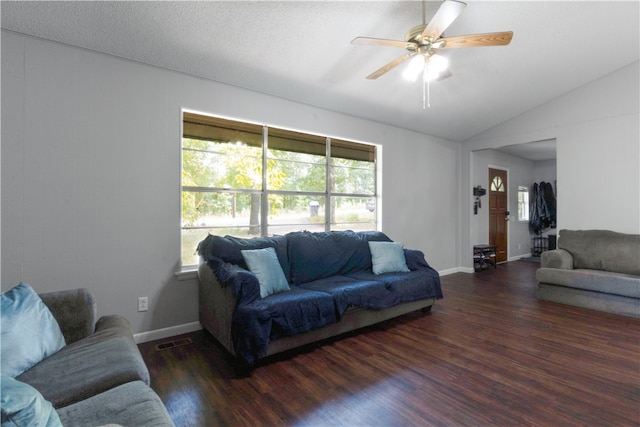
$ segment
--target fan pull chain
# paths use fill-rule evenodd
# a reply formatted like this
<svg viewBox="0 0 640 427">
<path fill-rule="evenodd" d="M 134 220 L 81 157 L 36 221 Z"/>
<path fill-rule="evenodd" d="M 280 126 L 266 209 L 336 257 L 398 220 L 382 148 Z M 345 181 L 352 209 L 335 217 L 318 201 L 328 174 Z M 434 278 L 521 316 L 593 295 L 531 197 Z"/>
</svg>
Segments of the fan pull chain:
<svg viewBox="0 0 640 427">
<path fill-rule="evenodd" d="M 423 111 L 427 107 L 431 108 L 430 107 L 430 88 L 429 81 L 426 77 L 426 66 L 423 72 L 423 80 L 422 78 L 423 84 Z"/>
</svg>

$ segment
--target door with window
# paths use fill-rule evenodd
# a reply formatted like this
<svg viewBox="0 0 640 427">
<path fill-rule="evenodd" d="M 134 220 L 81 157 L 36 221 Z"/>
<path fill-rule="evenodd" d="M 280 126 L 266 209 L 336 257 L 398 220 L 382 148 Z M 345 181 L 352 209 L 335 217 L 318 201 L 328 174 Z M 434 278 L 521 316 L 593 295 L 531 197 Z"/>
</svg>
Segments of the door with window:
<svg viewBox="0 0 640 427">
<path fill-rule="evenodd" d="M 508 235 L 508 224 L 509 216 L 507 200 L 508 191 L 507 182 L 507 171 L 503 170 L 489 168 L 489 244 L 497 246 L 496 257 L 496 262 L 506 262 L 508 257 L 507 249 Z"/>
</svg>

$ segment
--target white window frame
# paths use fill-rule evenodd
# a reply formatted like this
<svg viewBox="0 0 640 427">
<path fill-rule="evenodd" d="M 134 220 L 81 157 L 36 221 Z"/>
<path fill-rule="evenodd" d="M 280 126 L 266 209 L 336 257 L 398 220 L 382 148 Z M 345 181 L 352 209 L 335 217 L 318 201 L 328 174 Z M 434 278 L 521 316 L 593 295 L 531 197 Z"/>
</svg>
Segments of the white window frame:
<svg viewBox="0 0 640 427">
<path fill-rule="evenodd" d="M 268 145 L 268 133 L 270 128 L 300 133 L 324 138 L 326 145 L 326 184 L 324 192 L 297 191 L 274 190 L 267 188 L 265 184 L 261 190 L 253 190 L 249 192 L 256 192 L 261 194 L 262 204 L 260 211 L 261 235 L 265 236 L 269 234 L 269 222 L 267 204 L 268 194 L 317 195 L 325 198 L 325 211 L 324 230 L 329 231 L 333 229 L 345 229 L 338 224 L 331 223 L 331 205 L 329 201 L 331 197 L 346 197 L 369 198 L 374 200 L 375 218 L 375 230 L 380 230 L 381 219 L 379 206 L 381 206 L 381 147 L 376 144 L 339 138 L 333 138 L 329 136 L 313 134 L 296 130 L 262 124 L 263 132 L 263 182 L 267 183 L 266 176 L 267 171 L 266 166 L 268 154 L 266 149 Z M 373 183 L 374 193 L 350 193 L 332 192 L 329 183 L 331 175 L 331 145 L 332 139 L 342 142 L 371 146 L 374 150 L 374 160 Z M 182 154 L 183 126 L 184 113 L 189 113 L 238 122 L 242 123 L 255 124 L 241 119 L 225 117 L 191 110 L 183 109 L 180 116 L 181 124 L 180 146 Z M 180 243 L 180 261 L 182 275 L 186 273 L 190 278 L 189 272 L 194 272 L 198 265 L 184 264 L 182 259 L 183 245 L 182 231 L 186 228 L 182 226 L 182 204 L 180 210 L 180 230 L 181 234 Z M 205 189 L 185 186 L 181 184 L 180 191 L 181 199 L 183 191 L 200 191 L 215 192 L 244 191 L 236 189 L 208 187 Z M 181 154 L 180 159 L 181 170 L 183 165 Z M 201 227 L 206 230 L 211 227 Z M 177 273 L 179 278 L 181 273 Z"/>
<path fill-rule="evenodd" d="M 528 187 L 524 186 L 518 186 L 517 197 L 517 213 L 519 222 L 528 222 L 529 220 L 530 196 Z M 521 195 L 522 197 L 523 200 L 521 200 Z"/>
</svg>

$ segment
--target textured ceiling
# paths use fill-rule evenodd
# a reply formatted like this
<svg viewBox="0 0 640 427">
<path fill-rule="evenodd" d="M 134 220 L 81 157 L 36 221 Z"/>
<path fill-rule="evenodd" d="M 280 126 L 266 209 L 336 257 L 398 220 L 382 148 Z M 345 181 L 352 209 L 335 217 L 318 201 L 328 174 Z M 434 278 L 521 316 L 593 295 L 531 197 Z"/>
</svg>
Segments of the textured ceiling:
<svg viewBox="0 0 640 427">
<path fill-rule="evenodd" d="M 452 77 L 430 85 L 431 108 L 422 109 L 422 85 L 402 80 L 400 67 L 373 81 L 364 79 L 367 75 L 405 51 L 395 48 L 350 45 L 355 36 L 401 39 L 409 28 L 422 23 L 422 3 L 414 1 L 307 1 L 95 2 L 5 2 L 1 4 L 2 28 L 162 67 L 320 107 L 457 141 L 462 141 L 639 59 L 639 2 L 588 1 L 550 2 L 506 1 L 498 2 L 470 1 L 463 12 L 446 31 L 447 36 L 512 30 L 515 36 L 509 46 L 442 50 L 450 62 Z M 441 2 L 426 2 L 426 19 L 431 19 Z"/>
</svg>

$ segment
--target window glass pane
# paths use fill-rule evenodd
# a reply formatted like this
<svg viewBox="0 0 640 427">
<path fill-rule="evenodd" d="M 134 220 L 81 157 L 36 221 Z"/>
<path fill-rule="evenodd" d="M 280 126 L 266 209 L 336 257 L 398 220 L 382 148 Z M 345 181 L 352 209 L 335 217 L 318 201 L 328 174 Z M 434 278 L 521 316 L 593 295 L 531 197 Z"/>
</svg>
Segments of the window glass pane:
<svg viewBox="0 0 640 427">
<path fill-rule="evenodd" d="M 197 140 L 184 137 L 182 155 L 182 185 L 188 187 L 205 187 L 247 189 L 262 189 L 262 147 L 253 147 L 240 142 L 233 143 Z"/>
<path fill-rule="evenodd" d="M 250 226 L 259 227 L 261 197 L 259 193 L 206 192 L 191 191 L 183 191 L 182 204 L 182 227 L 207 227 Z"/>
<path fill-rule="evenodd" d="M 247 189 L 262 189 L 262 126 L 254 124 L 238 122 L 225 119 L 183 112 L 182 169 L 182 185 L 189 187 L 205 187 Z"/>
<path fill-rule="evenodd" d="M 273 128 L 268 129 L 268 181 L 267 186 L 268 190 L 304 191 L 309 192 L 326 192 L 326 138 Z"/>
<path fill-rule="evenodd" d="M 491 185 L 491 191 L 495 191 L 504 192 L 505 190 L 501 177 L 497 176 L 492 180 Z"/>
<path fill-rule="evenodd" d="M 331 230 L 349 229 L 354 230 L 376 230 L 376 208 L 375 199 L 366 197 L 346 197 L 338 196 L 331 198 L 332 202 L 332 207 Z"/>
<path fill-rule="evenodd" d="M 322 230 L 324 230 L 325 216 L 325 197 L 317 195 L 273 194 L 268 194 L 269 206 L 269 211 L 268 220 L 269 234 L 279 234 L 306 229 L 310 230 L 309 226 L 319 225 Z"/>
<path fill-rule="evenodd" d="M 338 193 L 362 194 L 375 195 L 376 176 L 375 161 L 375 146 L 352 142 L 331 139 L 331 162 L 332 166 L 331 171 L 330 191 Z"/>
<path fill-rule="evenodd" d="M 529 195 L 528 188 L 523 186 L 518 186 L 518 221 L 529 221 Z"/>
<path fill-rule="evenodd" d="M 363 162 L 354 160 L 340 159 L 332 158 L 332 168 L 331 191 L 338 193 L 364 194 L 375 195 L 375 163 Z"/>
<path fill-rule="evenodd" d="M 260 218 L 261 195 L 257 193 L 243 193 L 182 191 L 182 247 L 183 265 L 197 264 L 197 257 L 193 255 L 199 241 L 206 237 L 208 232 L 219 235 L 232 235 L 240 237 L 252 237 L 261 235 Z"/>
<path fill-rule="evenodd" d="M 182 228 L 181 239 L 182 237 L 182 265 L 187 266 L 198 265 L 199 259 L 199 255 L 195 252 L 199 243 L 206 238 L 208 234 L 213 234 L 221 236 L 229 235 L 232 236 L 246 238 L 260 236 L 260 232 L 253 234 L 249 232 L 250 227 L 246 226 L 236 226 L 238 227 L 228 226 L 229 227 L 213 228 Z"/>
<path fill-rule="evenodd" d="M 183 228 L 181 233 L 182 247 L 182 251 L 181 258 L 183 266 L 198 265 L 199 257 L 196 251 L 198 243 L 207 237 L 207 231 L 202 229 L 185 229 Z"/>
</svg>

